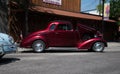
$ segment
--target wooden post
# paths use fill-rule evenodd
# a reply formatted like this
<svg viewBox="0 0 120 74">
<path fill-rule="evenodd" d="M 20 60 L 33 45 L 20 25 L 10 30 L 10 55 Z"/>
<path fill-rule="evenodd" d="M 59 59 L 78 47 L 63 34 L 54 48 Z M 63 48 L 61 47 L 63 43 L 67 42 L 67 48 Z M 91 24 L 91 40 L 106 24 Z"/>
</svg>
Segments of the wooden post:
<svg viewBox="0 0 120 74">
<path fill-rule="evenodd" d="M 120 23 L 120 16 L 118 19 L 119 23 Z M 119 33 L 120 31 L 120 24 L 119 25 Z"/>
<path fill-rule="evenodd" d="M 102 29 L 103 39 L 104 37 L 104 4 L 105 0 L 102 0 Z"/>
</svg>

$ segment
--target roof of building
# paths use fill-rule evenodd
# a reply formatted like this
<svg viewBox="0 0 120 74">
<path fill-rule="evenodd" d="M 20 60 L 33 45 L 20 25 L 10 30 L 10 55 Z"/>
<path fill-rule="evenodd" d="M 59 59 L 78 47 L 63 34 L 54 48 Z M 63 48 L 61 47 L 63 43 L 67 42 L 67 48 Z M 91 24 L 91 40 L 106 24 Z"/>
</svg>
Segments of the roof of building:
<svg viewBox="0 0 120 74">
<path fill-rule="evenodd" d="M 33 11 L 35 11 L 47 13 L 59 15 L 72 17 L 79 18 L 87 19 L 96 20 L 102 20 L 102 17 L 100 16 L 87 14 L 81 13 L 72 12 L 61 10 L 53 9 L 39 6 L 34 6 L 31 8 L 29 8 Z M 110 22 L 116 22 L 113 20 L 104 20 Z"/>
</svg>

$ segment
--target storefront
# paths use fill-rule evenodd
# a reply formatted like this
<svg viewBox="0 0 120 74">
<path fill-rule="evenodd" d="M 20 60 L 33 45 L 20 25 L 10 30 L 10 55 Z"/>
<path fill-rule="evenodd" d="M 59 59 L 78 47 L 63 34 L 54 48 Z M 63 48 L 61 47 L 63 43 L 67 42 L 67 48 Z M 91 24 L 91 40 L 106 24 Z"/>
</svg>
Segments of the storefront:
<svg viewBox="0 0 120 74">
<path fill-rule="evenodd" d="M 31 0 L 31 3 L 35 5 L 31 7 L 30 7 L 28 11 L 27 20 L 26 22 L 26 18 L 25 13 L 24 11 L 17 11 L 17 10 L 12 13 L 16 13 L 16 15 L 15 15 L 17 19 L 16 23 L 17 23 L 16 27 L 18 32 L 16 33 L 19 33 L 17 37 L 13 37 L 17 40 L 20 40 L 20 38 L 17 38 L 21 36 L 24 37 L 29 34 L 35 31 L 40 30 L 45 28 L 50 21 L 57 20 L 64 20 L 71 21 L 73 23 L 80 23 L 86 25 L 87 25 L 96 29 L 100 31 L 100 32 L 104 32 L 104 37 L 107 41 L 111 41 L 115 40 L 115 38 L 118 28 L 117 23 L 116 25 L 115 21 L 111 20 L 104 21 L 104 26 L 102 23 L 102 18 L 101 16 L 97 16 L 88 14 L 80 13 L 80 1 L 81 0 L 75 0 L 73 3 L 75 2 L 79 4 L 75 6 L 78 6 L 74 8 L 74 5 L 73 8 L 68 10 L 67 8 L 69 8 L 70 4 L 68 3 L 71 3 L 70 0 L 61 0 L 65 2 L 58 3 L 56 3 L 60 5 L 58 5 L 44 2 L 46 1 L 44 0 Z M 15 32 L 11 31 L 14 29 L 11 29 L 10 33 L 14 35 Z M 27 25 L 26 27 L 26 23 L 27 21 Z M 102 31 L 103 29 L 104 27 L 104 31 Z M 79 8 L 76 8 L 78 7 L 79 5 Z M 79 1 L 79 3 L 77 2 Z"/>
</svg>

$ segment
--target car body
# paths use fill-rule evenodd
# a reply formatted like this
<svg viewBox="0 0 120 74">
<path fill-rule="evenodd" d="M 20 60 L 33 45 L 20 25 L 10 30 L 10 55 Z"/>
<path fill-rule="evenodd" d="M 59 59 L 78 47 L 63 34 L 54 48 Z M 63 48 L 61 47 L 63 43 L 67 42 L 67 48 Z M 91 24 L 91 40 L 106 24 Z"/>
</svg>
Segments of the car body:
<svg viewBox="0 0 120 74">
<path fill-rule="evenodd" d="M 17 46 L 14 42 L 13 38 L 9 35 L 4 33 L 0 33 L 0 58 L 1 58 L 6 54 L 11 53 L 16 51 L 17 47 Z"/>
<path fill-rule="evenodd" d="M 67 21 L 53 21 L 49 23 L 47 28 L 46 29 L 35 32 L 29 35 L 25 38 L 22 41 L 20 45 L 22 47 L 32 47 L 35 52 L 41 52 L 45 50 L 45 48 L 52 47 L 76 47 L 80 49 L 87 49 L 92 50 L 98 52 L 100 52 L 104 50 L 104 47 L 108 46 L 107 45 L 106 41 L 102 38 L 102 34 L 98 31 L 94 29 L 84 25 L 77 23 L 79 24 L 72 24 L 71 22 Z"/>
</svg>

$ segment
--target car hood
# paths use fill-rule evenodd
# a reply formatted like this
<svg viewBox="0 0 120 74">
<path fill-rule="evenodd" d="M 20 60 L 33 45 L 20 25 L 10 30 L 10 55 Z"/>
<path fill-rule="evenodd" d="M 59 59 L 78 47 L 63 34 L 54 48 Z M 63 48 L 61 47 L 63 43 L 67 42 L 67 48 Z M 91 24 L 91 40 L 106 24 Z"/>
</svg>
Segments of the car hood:
<svg viewBox="0 0 120 74">
<path fill-rule="evenodd" d="M 97 30 L 91 27 L 85 25 L 79 24 L 76 25 L 81 29 L 83 29 L 87 31 L 97 31 Z"/>
<path fill-rule="evenodd" d="M 29 34 L 26 38 L 38 35 L 43 34 L 48 30 L 40 30 Z"/>
<path fill-rule="evenodd" d="M 3 43 L 1 44 L 5 43 L 9 43 L 7 44 L 11 43 L 9 44 L 14 43 L 14 39 L 9 35 L 4 33 L 0 33 L 0 44 Z"/>
<path fill-rule="evenodd" d="M 7 41 L 9 39 L 9 35 L 2 33 L 0 33 L 0 41 Z"/>
</svg>

